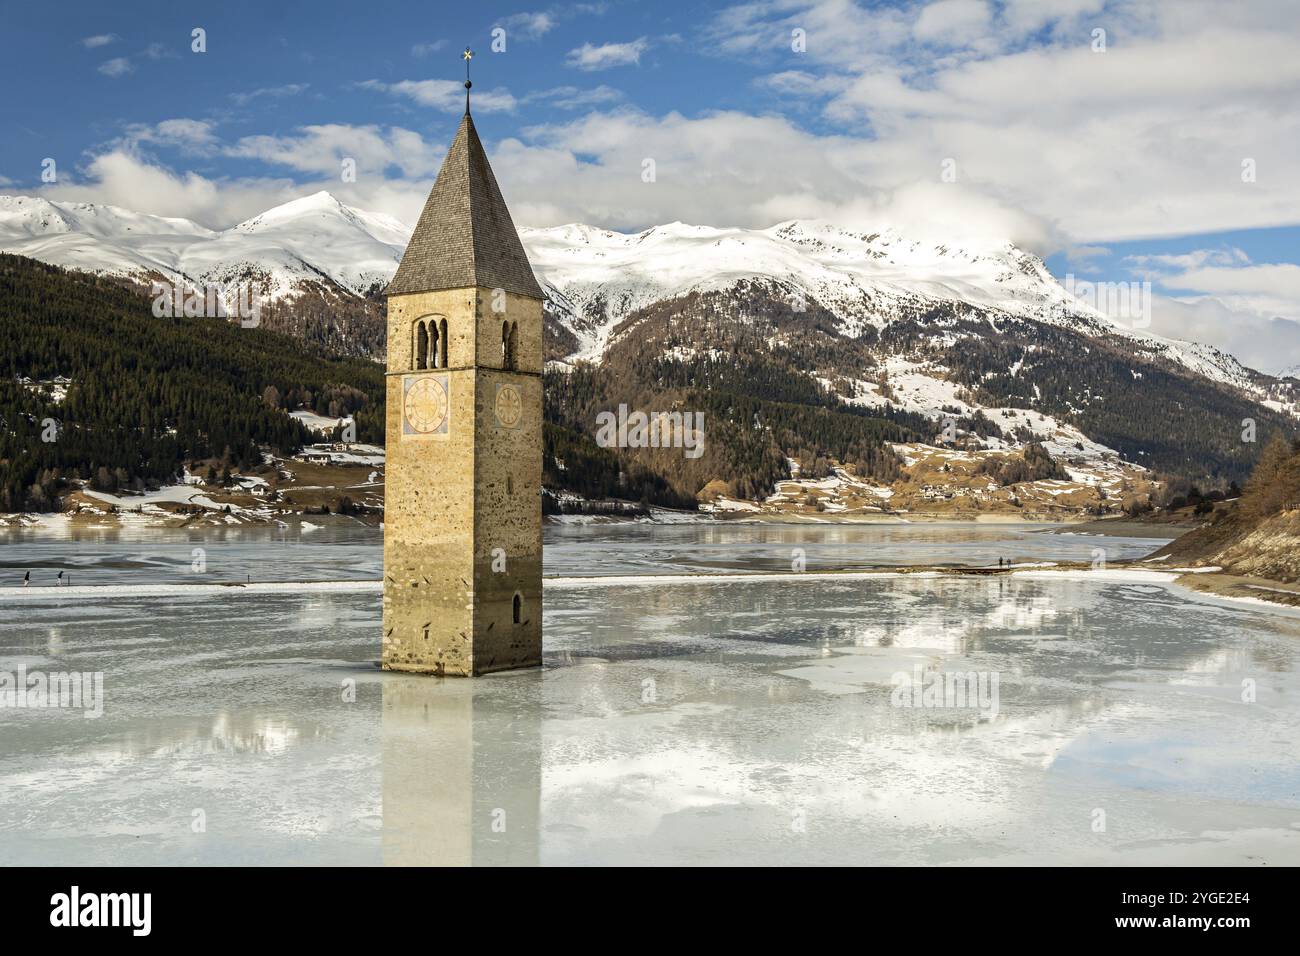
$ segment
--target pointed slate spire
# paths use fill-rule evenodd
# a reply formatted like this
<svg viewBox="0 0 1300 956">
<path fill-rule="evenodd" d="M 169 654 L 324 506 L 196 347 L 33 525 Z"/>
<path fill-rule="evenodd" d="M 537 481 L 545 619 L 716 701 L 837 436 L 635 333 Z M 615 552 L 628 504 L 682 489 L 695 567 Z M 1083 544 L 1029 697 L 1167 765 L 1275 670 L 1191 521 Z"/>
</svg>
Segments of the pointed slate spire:
<svg viewBox="0 0 1300 956">
<path fill-rule="evenodd" d="M 543 297 L 494 176 L 470 114 L 465 113 L 395 275 L 387 290 L 387 295 L 472 287 L 498 288 L 539 299 Z"/>
</svg>

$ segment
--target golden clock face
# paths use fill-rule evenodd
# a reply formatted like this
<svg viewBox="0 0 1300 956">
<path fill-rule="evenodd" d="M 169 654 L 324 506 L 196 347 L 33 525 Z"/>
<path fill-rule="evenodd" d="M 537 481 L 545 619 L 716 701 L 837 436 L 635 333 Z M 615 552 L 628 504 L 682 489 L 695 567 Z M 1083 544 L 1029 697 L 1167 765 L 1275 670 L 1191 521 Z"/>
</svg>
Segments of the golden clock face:
<svg viewBox="0 0 1300 956">
<path fill-rule="evenodd" d="M 498 420 L 504 427 L 513 428 L 518 424 L 522 416 L 522 398 L 517 386 L 510 384 L 500 384 L 497 389 L 495 405 L 495 413 Z"/>
<path fill-rule="evenodd" d="M 405 382 L 403 405 L 403 435 L 427 436 L 446 433 L 449 406 L 447 384 L 443 376 L 420 376 L 409 379 Z"/>
</svg>

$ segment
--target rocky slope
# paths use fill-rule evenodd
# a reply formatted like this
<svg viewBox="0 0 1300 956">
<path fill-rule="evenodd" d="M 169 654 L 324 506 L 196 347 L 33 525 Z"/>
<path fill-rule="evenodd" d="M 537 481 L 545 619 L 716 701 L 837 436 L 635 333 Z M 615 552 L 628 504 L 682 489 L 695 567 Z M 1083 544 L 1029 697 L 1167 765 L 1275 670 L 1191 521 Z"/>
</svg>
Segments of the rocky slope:
<svg viewBox="0 0 1300 956">
<path fill-rule="evenodd" d="M 1206 524 L 1176 540 L 1154 555 L 1151 560 L 1218 568 L 1224 574 L 1291 584 L 1300 583 L 1300 441 L 1276 440 L 1265 449 L 1240 498 L 1218 506 Z"/>
</svg>

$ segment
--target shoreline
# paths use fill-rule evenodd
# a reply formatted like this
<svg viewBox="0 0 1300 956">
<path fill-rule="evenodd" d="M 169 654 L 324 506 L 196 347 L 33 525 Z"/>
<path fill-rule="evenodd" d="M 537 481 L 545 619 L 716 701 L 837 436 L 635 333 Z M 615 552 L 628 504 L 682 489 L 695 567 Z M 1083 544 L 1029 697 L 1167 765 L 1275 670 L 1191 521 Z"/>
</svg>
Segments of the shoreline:
<svg viewBox="0 0 1300 956">
<path fill-rule="evenodd" d="M 1098 518 L 1062 515 L 903 513 L 873 515 L 723 514 L 658 509 L 649 517 L 627 517 L 607 515 L 547 515 L 542 525 L 556 527 L 638 524 L 659 525 L 704 524 L 722 525 L 863 526 L 953 525 L 1014 528 L 1032 528 L 1044 534 L 1069 534 L 1173 540 L 1196 526 L 1136 521 L 1125 518 Z M 7 532 L 145 530 L 192 531 L 285 526 L 301 522 L 321 524 L 339 520 L 382 528 L 382 515 L 321 515 L 287 511 L 271 516 L 228 515 L 219 513 L 184 518 L 128 512 L 115 515 L 60 513 L 25 513 L 0 515 L 0 536 Z"/>
<path fill-rule="evenodd" d="M 1199 592 L 1234 601 L 1300 608 L 1300 585 L 1273 581 L 1269 579 L 1237 575 L 1209 570 L 1196 574 L 1184 574 L 1179 581 L 1184 586 Z"/>
</svg>

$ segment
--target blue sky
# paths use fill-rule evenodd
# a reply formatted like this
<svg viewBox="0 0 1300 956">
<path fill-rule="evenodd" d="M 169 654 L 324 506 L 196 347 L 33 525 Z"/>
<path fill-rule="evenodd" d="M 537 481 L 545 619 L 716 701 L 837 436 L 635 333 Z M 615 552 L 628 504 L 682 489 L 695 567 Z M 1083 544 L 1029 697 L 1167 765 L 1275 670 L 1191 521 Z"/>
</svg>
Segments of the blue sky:
<svg viewBox="0 0 1300 956">
<path fill-rule="evenodd" d="M 729 2 L 502 4 L 371 2 L 177 4 L 72 2 L 57 8 L 10 4 L 0 45 L 4 137 L 0 137 L 0 192 L 104 202 L 225 227 L 296 196 L 326 188 L 353 205 L 413 220 L 461 111 L 462 48 L 474 47 L 474 114 L 518 222 L 532 226 L 581 221 L 627 230 L 673 220 L 756 227 L 791 218 L 827 218 L 855 227 L 890 225 L 921 236 L 1004 235 L 1044 255 L 1058 277 L 1152 281 L 1157 299 L 1152 331 L 1211 342 L 1272 371 L 1300 361 L 1300 3 L 1284 0 L 1245 0 L 1228 17 L 1210 0 L 946 0 L 884 3 L 847 0 L 753 0 Z M 191 51 L 195 27 L 205 30 L 206 52 Z M 44 160 L 55 160 L 56 182 L 41 181 Z M 644 160 L 656 162 L 656 182 L 642 181 Z M 493 53 L 493 28 L 504 29 L 505 50 Z M 355 182 L 339 172 L 346 158 L 356 163 Z"/>
</svg>

